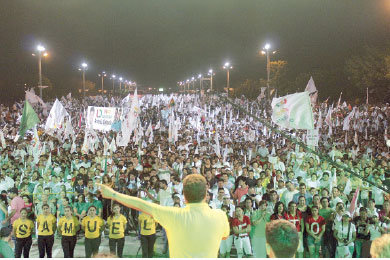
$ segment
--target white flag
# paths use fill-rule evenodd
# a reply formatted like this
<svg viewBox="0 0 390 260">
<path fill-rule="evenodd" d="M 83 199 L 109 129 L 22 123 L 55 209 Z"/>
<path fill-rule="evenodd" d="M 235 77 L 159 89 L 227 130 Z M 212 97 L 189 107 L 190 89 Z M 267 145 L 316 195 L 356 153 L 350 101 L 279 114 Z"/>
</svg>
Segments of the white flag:
<svg viewBox="0 0 390 260">
<path fill-rule="evenodd" d="M 311 130 L 314 129 L 314 121 L 312 109 L 308 92 L 300 92 L 302 93 L 297 93 L 278 98 L 274 98 L 271 105 L 273 110 L 272 115 L 272 121 L 276 124 L 282 127 L 290 129 L 292 128 L 297 129 L 307 129 Z"/>
<path fill-rule="evenodd" d="M 4 131 L 0 130 L 0 139 L 2 148 L 5 149 L 6 148 L 6 144 L 3 132 Z"/>
<path fill-rule="evenodd" d="M 314 81 L 312 77 L 312 75 L 309 80 L 305 89 L 305 91 L 309 93 L 310 94 L 315 94 L 313 93 L 317 92 L 317 90 L 315 86 Z"/>
<path fill-rule="evenodd" d="M 61 127 L 63 123 L 65 117 L 66 115 L 69 119 L 69 114 L 58 99 L 56 99 L 50 112 L 46 122 L 45 129 L 46 130 L 53 129 L 57 129 Z"/>
<path fill-rule="evenodd" d="M 349 113 L 347 117 L 346 116 L 343 122 L 343 130 L 345 131 L 349 131 L 350 125 L 350 120 L 353 118 L 356 108 L 355 106 L 352 111 Z"/>
</svg>

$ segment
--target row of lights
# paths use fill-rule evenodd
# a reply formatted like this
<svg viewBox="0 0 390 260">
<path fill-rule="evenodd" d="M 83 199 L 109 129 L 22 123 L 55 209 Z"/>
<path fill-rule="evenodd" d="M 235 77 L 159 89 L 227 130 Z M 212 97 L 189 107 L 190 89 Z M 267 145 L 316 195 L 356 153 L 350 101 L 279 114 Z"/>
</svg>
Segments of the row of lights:
<svg viewBox="0 0 390 260">
<path fill-rule="evenodd" d="M 40 97 L 42 100 L 42 70 L 41 61 L 42 57 L 47 57 L 48 53 L 46 52 L 46 48 L 42 45 L 38 45 L 37 47 L 38 55 L 34 53 L 31 55 L 36 56 L 38 56 L 39 76 L 39 81 Z M 118 79 L 119 84 L 120 92 L 122 91 L 122 82 L 124 85 L 124 89 L 129 88 L 130 90 L 130 87 L 136 86 L 136 82 L 133 82 L 129 80 L 127 80 L 120 76 Z M 83 94 L 85 98 L 85 72 L 88 68 L 88 64 L 86 62 L 82 62 L 79 71 L 82 71 L 83 87 Z M 98 74 L 99 77 L 101 77 L 101 92 L 104 93 L 104 77 L 108 76 L 107 75 L 106 72 L 102 71 L 104 72 Z M 113 84 L 113 90 L 115 90 L 115 85 L 116 75 L 112 73 L 111 77 Z"/>
<path fill-rule="evenodd" d="M 274 54 L 277 52 L 275 51 L 270 51 L 271 46 L 268 42 L 263 48 L 261 52 L 262 55 L 266 55 L 267 61 L 267 87 L 269 87 L 270 64 L 270 54 Z M 230 70 L 234 68 L 233 67 L 230 63 L 231 62 L 226 62 L 223 66 L 222 68 L 227 71 L 226 85 L 226 89 L 227 95 L 229 94 L 230 82 Z M 193 78 L 187 79 L 188 80 L 178 82 L 178 85 L 184 90 L 182 91 L 186 92 L 186 86 L 188 91 L 191 82 L 194 90 L 194 82 L 196 81 L 195 77 L 191 77 Z M 210 80 L 210 90 L 212 91 L 213 86 L 212 85 L 212 81 L 213 75 L 215 75 L 212 69 L 211 68 L 207 74 L 211 77 L 209 78 L 202 78 L 202 74 L 198 74 L 198 78 L 200 81 L 200 90 L 201 88 L 201 84 L 202 80 Z"/>
</svg>

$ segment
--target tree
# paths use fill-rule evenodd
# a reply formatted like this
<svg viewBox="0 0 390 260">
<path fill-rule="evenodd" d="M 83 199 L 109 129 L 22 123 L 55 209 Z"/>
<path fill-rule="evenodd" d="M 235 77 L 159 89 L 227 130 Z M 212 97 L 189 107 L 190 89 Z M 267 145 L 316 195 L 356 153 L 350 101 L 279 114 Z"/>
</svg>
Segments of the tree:
<svg viewBox="0 0 390 260">
<path fill-rule="evenodd" d="M 378 49 L 370 47 L 366 47 L 364 52 L 360 55 L 353 56 L 346 61 L 345 66 L 345 72 L 349 80 L 354 92 L 360 96 L 364 95 L 367 87 L 371 97 L 378 100 L 384 100 L 389 93 L 390 79 L 390 58 L 388 52 Z"/>
<path fill-rule="evenodd" d="M 286 94 L 288 92 L 292 93 L 291 85 L 288 80 L 288 76 L 287 74 L 288 70 L 287 65 L 287 61 L 279 60 L 275 61 L 271 61 L 270 64 L 270 88 L 276 88 L 279 96 L 282 95 Z"/>
<path fill-rule="evenodd" d="M 250 99 L 256 99 L 260 93 L 262 81 L 260 80 L 246 79 L 245 81 L 240 84 L 236 89 L 235 87 L 235 95 L 236 97 L 240 97 L 243 95 Z"/>
</svg>

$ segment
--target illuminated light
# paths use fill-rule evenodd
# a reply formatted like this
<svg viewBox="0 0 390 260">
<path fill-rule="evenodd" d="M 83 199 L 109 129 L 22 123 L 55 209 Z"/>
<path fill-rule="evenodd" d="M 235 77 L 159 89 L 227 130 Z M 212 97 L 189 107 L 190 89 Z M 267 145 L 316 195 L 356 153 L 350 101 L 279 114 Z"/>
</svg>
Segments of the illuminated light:
<svg viewBox="0 0 390 260">
<path fill-rule="evenodd" d="M 38 45 L 37 48 L 37 50 L 41 52 L 44 51 L 45 51 L 45 47 L 41 45 Z"/>
</svg>

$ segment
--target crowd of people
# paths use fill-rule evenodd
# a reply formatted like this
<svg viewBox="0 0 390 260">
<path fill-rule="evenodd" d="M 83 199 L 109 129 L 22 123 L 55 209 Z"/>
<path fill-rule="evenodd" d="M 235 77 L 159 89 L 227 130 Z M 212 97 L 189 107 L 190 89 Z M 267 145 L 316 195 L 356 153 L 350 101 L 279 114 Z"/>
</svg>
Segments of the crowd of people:
<svg viewBox="0 0 390 260">
<path fill-rule="evenodd" d="M 17 103 L 10 107 L 0 105 L 0 142 L 0 227 L 10 228 L 15 239 L 14 257 L 28 257 L 33 239 L 37 239 L 40 258 L 51 257 L 54 240 L 60 238 L 65 257 L 72 257 L 77 240 L 85 236 L 85 258 L 98 254 L 102 235 L 108 232 L 110 252 L 122 258 L 126 235 L 131 231 L 139 233 L 143 257 L 153 257 L 158 223 L 149 215 L 127 208 L 101 197 L 96 183 L 107 185 L 117 191 L 165 206 L 185 207 L 182 179 L 191 174 L 201 174 L 206 178 L 208 191 L 205 200 L 211 208 L 223 210 L 228 217 L 231 229 L 229 238 L 220 242 L 220 258 L 230 257 L 234 245 L 236 257 L 250 256 L 261 258 L 267 257 L 265 229 L 267 222 L 280 219 L 288 220 L 295 225 L 299 235 L 299 244 L 296 257 L 369 257 L 371 242 L 390 231 L 390 197 L 385 191 L 390 184 L 390 152 L 386 144 L 390 112 L 389 104 L 353 106 L 339 102 L 333 106 L 326 102 L 318 103 L 313 108 L 319 139 L 315 150 L 328 155 L 334 161 L 352 170 L 354 174 L 334 166 L 325 158 L 309 152 L 291 141 L 297 139 L 306 142 L 307 131 L 293 130 L 286 131 L 290 137 L 286 138 L 246 114 L 245 110 L 274 125 L 271 119 L 272 109 L 266 99 L 251 101 L 243 97 L 232 101 L 243 109 L 239 111 L 218 95 L 146 95 L 139 98 L 139 109 L 129 143 L 123 147 L 118 142 L 119 129 L 101 132 L 86 128 L 87 106 L 119 107 L 123 112 L 122 123 L 132 101 L 124 101 L 120 98 L 90 97 L 80 100 L 69 97 L 60 99 L 71 118 L 72 134 L 64 134 L 63 128 L 47 131 L 44 126 L 51 103 L 33 105 L 41 121 L 35 132 L 31 130 L 22 138 L 17 138 L 24 103 Z M 165 230 L 161 229 L 164 239 L 164 253 L 169 254 Z M 95 136 L 89 146 L 85 150 L 85 139 L 90 136 Z M 40 142 L 40 149 L 33 148 Z"/>
</svg>

